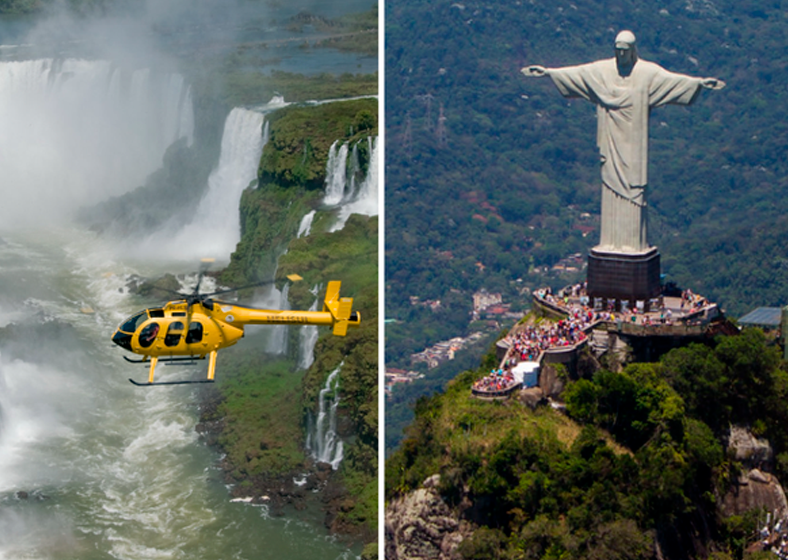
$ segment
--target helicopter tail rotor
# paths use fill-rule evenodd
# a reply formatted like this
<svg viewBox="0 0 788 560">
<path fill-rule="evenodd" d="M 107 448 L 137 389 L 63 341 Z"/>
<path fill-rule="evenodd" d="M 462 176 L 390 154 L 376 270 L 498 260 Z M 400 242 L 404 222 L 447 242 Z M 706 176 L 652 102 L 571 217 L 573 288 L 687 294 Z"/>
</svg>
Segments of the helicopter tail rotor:
<svg viewBox="0 0 788 560">
<path fill-rule="evenodd" d="M 360 314 L 352 311 L 352 306 L 353 298 L 343 297 L 339 296 L 341 281 L 329 281 L 324 302 L 323 311 L 331 314 L 333 321 L 333 334 L 339 336 L 345 336 L 349 326 L 358 327 L 361 321 Z"/>
</svg>

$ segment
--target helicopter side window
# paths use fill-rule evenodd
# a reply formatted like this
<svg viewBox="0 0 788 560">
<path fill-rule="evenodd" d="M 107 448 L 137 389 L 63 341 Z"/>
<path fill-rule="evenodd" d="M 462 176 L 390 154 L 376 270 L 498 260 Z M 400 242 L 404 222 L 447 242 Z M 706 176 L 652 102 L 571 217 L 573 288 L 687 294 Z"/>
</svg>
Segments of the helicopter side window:
<svg viewBox="0 0 788 560">
<path fill-rule="evenodd" d="M 166 346 L 176 346 L 179 342 L 183 334 L 184 328 L 184 324 L 179 321 L 175 321 L 171 323 L 165 336 L 164 342 Z"/>
<path fill-rule="evenodd" d="M 125 321 L 119 330 L 128 333 L 134 333 L 139 326 L 147 319 L 147 315 L 145 311 L 143 311 L 133 316 Z"/>
<path fill-rule="evenodd" d="M 203 327 L 201 323 L 196 321 L 190 323 L 189 326 L 186 338 L 186 344 L 196 343 L 201 341 L 203 337 Z"/>
<path fill-rule="evenodd" d="M 159 331 L 159 325 L 155 322 L 149 324 L 143 328 L 139 335 L 139 345 L 144 348 L 146 348 L 152 345 Z"/>
<path fill-rule="evenodd" d="M 164 317 L 164 313 L 163 309 L 159 308 L 154 308 L 156 309 L 149 309 L 148 311 L 151 318 L 160 318 Z"/>
</svg>

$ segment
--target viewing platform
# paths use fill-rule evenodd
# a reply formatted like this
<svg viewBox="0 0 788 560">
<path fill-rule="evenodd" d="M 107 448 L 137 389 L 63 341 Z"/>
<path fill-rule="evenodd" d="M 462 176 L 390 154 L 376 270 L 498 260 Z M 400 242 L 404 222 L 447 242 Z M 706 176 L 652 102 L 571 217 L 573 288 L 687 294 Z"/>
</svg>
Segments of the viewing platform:
<svg viewBox="0 0 788 560">
<path fill-rule="evenodd" d="M 536 291 L 533 295 L 533 310 L 537 315 L 546 319 L 529 324 L 518 323 L 497 345 L 500 367 L 475 383 L 471 394 L 477 398 L 496 399 L 508 398 L 516 389 L 532 387 L 538 384 L 538 372 L 545 364 L 561 363 L 574 370 L 581 350 L 591 344 L 594 352 L 600 354 L 622 341 L 648 357 L 652 353 L 658 353 L 661 347 L 670 347 L 695 339 L 699 340 L 721 333 L 732 334 L 737 331 L 725 318 L 718 305 L 688 290 L 674 294 L 661 296 L 631 310 L 625 305 L 616 310 L 612 301 L 606 302 L 597 298 L 593 307 L 582 283 L 564 288 L 554 295 L 549 288 Z M 537 375 L 521 382 L 513 373 L 519 365 L 524 362 L 537 364 Z"/>
</svg>

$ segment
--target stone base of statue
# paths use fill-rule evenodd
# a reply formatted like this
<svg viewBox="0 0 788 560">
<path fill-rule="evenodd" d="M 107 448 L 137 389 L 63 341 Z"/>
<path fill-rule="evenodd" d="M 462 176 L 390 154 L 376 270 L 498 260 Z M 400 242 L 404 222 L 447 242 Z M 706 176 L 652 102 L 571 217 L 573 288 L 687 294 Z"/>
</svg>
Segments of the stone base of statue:
<svg viewBox="0 0 788 560">
<path fill-rule="evenodd" d="M 618 310 L 622 301 L 627 301 L 630 308 L 634 308 L 636 302 L 641 301 L 648 308 L 650 299 L 661 296 L 660 269 L 660 255 L 655 246 L 642 253 L 605 252 L 595 248 L 591 250 L 588 257 L 587 280 L 587 293 L 590 298 L 599 298 L 615 300 L 615 306 Z"/>
</svg>

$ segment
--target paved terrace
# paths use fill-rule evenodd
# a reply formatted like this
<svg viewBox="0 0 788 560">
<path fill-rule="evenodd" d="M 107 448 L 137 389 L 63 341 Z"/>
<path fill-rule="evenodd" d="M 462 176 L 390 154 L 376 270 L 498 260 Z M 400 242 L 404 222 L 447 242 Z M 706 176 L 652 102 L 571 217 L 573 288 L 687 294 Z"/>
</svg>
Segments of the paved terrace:
<svg viewBox="0 0 788 560">
<path fill-rule="evenodd" d="M 481 398 L 506 398 L 519 387 L 510 371 L 521 361 L 539 362 L 541 368 L 547 355 L 574 353 L 587 344 L 591 331 L 597 328 L 632 336 L 701 336 L 706 332 L 710 322 L 721 315 L 717 305 L 686 289 L 680 296 L 664 296 L 653 302 L 648 312 L 626 309 L 616 312 L 611 306 L 605 310 L 598 303 L 592 308 L 583 284 L 576 284 L 553 294 L 549 288 L 534 292 L 534 306 L 556 320 L 527 325 L 517 324 L 500 343 L 509 347 L 498 368 L 473 384 L 472 395 Z"/>
</svg>

